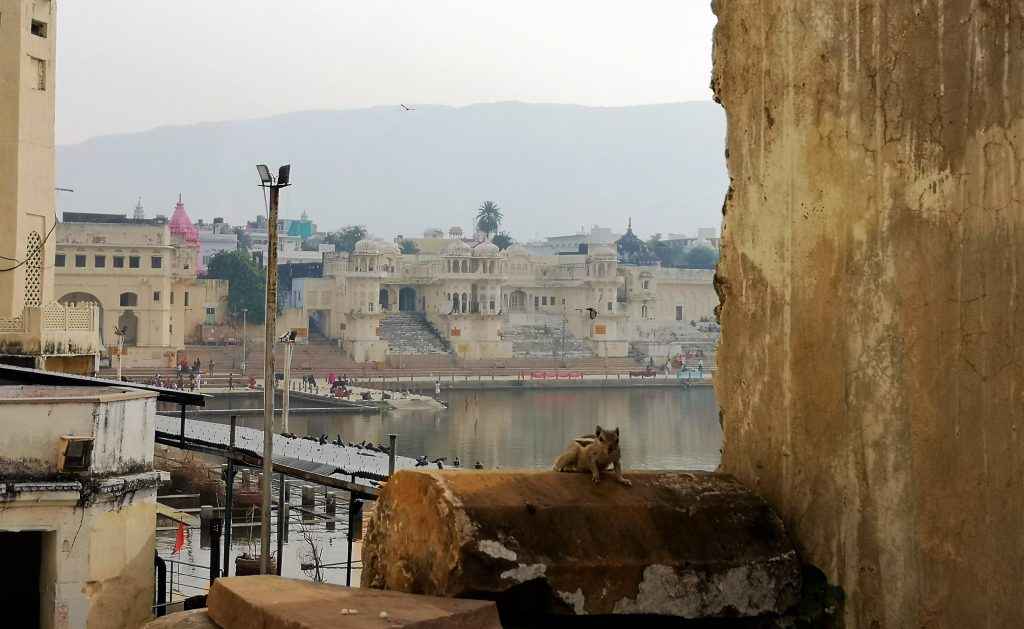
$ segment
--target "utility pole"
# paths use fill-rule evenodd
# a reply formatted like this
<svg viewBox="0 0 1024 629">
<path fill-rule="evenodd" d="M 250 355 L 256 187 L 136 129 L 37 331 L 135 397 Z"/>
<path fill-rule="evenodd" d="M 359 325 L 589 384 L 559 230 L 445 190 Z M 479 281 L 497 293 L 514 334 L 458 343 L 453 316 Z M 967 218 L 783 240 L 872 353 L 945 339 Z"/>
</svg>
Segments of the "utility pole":
<svg viewBox="0 0 1024 629">
<path fill-rule="evenodd" d="M 272 455 L 273 419 L 275 402 L 274 371 L 274 351 L 278 280 L 277 260 L 278 256 L 277 245 L 278 208 L 280 188 L 288 186 L 290 177 L 290 165 L 281 166 L 276 182 L 266 165 L 257 165 L 261 180 L 260 186 L 269 189 L 267 264 L 265 328 L 264 382 L 264 426 L 262 505 L 261 522 L 261 561 L 260 574 L 271 574 L 271 490 L 273 471 Z"/>
<path fill-rule="evenodd" d="M 117 381 L 122 381 L 122 368 L 124 340 L 124 336 L 126 332 L 126 327 L 121 327 L 119 328 L 115 326 L 115 334 L 118 338 L 118 354 L 117 377 Z"/>
<path fill-rule="evenodd" d="M 285 349 L 284 384 L 282 391 L 282 432 L 288 432 L 289 428 L 290 367 L 292 359 L 296 335 L 294 330 L 284 337 Z"/>
<path fill-rule="evenodd" d="M 242 310 L 243 318 L 243 341 L 242 346 L 243 352 L 241 364 L 241 370 L 243 373 L 243 378 L 246 370 L 246 322 L 247 308 Z"/>
<path fill-rule="evenodd" d="M 563 315 L 562 319 L 561 340 L 561 367 L 564 368 L 566 367 L 565 352 L 565 336 L 567 320 L 566 315 L 565 309 L 565 305 L 563 303 Z"/>
</svg>

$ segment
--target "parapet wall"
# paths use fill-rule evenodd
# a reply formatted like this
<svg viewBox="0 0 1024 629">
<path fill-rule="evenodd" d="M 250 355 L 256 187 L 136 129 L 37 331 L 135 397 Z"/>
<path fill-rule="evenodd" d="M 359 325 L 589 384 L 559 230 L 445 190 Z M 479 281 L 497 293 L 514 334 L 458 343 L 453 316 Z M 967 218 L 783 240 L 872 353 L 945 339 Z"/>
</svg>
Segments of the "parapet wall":
<svg viewBox="0 0 1024 629">
<path fill-rule="evenodd" d="M 940 627 L 1017 626 L 1024 614 L 1020 572 L 1024 558 L 1024 452 L 1017 427 L 1024 408 L 1024 330 L 1021 310 L 1024 219 L 1024 27 L 1019 2 L 804 1 L 777 3 L 717 0 L 713 87 L 727 114 L 731 189 L 724 208 L 723 253 L 716 280 L 722 301 L 717 383 L 724 430 L 723 470 L 761 494 L 780 513 L 803 555 L 846 589 L 846 627 Z"/>
</svg>

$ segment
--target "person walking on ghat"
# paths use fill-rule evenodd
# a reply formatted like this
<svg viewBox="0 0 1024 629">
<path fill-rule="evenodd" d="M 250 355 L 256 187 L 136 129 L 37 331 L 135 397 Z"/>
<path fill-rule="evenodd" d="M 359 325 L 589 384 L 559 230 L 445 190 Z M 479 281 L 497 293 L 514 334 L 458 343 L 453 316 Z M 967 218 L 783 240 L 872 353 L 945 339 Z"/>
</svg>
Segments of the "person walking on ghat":
<svg viewBox="0 0 1024 629">
<path fill-rule="evenodd" d="M 232 372 L 230 373 L 229 374 L 229 391 L 233 390 L 234 386 L 233 376 L 233 372 Z"/>
<path fill-rule="evenodd" d="M 439 400 L 441 390 L 440 386 L 440 382 L 438 378 L 435 382 L 435 398 Z"/>
</svg>

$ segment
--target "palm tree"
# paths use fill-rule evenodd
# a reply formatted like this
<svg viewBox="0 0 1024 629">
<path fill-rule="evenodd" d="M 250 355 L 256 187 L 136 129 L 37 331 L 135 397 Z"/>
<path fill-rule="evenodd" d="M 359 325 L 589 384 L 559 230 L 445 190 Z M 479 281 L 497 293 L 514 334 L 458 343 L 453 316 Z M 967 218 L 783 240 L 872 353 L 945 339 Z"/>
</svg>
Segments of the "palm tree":
<svg viewBox="0 0 1024 629">
<path fill-rule="evenodd" d="M 503 217 L 500 207 L 499 207 L 491 201 L 485 201 L 478 211 L 477 216 L 477 228 L 485 233 L 489 240 L 491 234 L 498 231 Z"/>
</svg>

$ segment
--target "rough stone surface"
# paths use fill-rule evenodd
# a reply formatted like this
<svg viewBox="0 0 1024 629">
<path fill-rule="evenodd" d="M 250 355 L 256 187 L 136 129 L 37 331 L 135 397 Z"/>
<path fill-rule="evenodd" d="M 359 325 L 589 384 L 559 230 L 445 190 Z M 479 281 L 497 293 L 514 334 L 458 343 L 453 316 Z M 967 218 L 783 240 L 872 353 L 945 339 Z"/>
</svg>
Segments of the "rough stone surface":
<svg viewBox="0 0 1024 629">
<path fill-rule="evenodd" d="M 204 609 L 194 610 L 170 614 L 152 621 L 144 625 L 142 629 L 223 629 L 210 619 L 205 608 Z"/>
<path fill-rule="evenodd" d="M 1024 409 L 1024 322 L 1020 299 L 1024 293 L 1024 22 L 1020 0 L 976 2 L 881 0 L 871 2 L 717 0 L 713 86 L 727 114 L 731 191 L 726 200 L 722 255 L 716 280 L 723 303 L 716 383 L 724 430 L 723 469 L 763 496 L 780 513 L 803 556 L 846 590 L 846 627 L 1013 627 L 1024 619 L 1024 451 L 1019 428 Z"/>
<path fill-rule="evenodd" d="M 799 563 L 778 517 L 758 498 L 730 477 L 708 473 L 634 472 L 625 475 L 634 483 L 631 488 L 609 481 L 595 486 L 587 474 L 521 471 L 434 471 L 398 471 L 384 487 L 364 540 L 362 586 L 424 594 L 494 599 L 505 612 L 536 614 L 657 614 L 695 618 L 717 616 L 749 616 L 782 611 L 796 600 L 799 590 Z"/>
<path fill-rule="evenodd" d="M 403 627 L 413 629 L 500 629 L 497 611 L 493 603 L 358 589 L 269 576 L 219 578 L 210 589 L 208 615 L 223 629 L 357 629 L 365 627 Z"/>
</svg>

